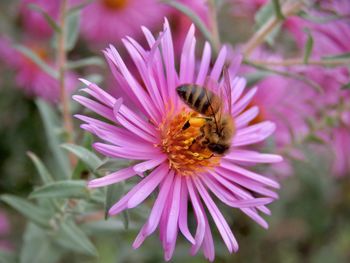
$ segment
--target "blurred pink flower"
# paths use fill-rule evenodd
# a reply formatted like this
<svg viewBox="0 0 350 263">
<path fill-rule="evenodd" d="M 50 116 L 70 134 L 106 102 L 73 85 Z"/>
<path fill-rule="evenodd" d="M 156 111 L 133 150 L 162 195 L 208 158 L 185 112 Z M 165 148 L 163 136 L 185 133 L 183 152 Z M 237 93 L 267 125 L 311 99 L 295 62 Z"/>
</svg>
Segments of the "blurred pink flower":
<svg viewBox="0 0 350 263">
<path fill-rule="evenodd" d="M 42 14 L 30 8 L 30 4 L 33 4 L 39 7 L 50 15 L 55 21 L 58 17 L 60 1 L 44 0 L 22 0 L 20 4 L 20 15 L 22 22 L 24 28 L 27 33 L 34 37 L 44 38 L 48 38 L 52 36 L 53 32 L 51 27 L 44 18 Z"/>
<path fill-rule="evenodd" d="M 117 50 L 111 45 L 105 52 L 107 60 L 114 75 L 123 91 L 139 109 L 139 115 L 124 104 L 121 98 L 116 99 L 92 83 L 82 80 L 88 87 L 82 90 L 90 95 L 92 99 L 81 96 L 73 96 L 76 101 L 105 118 L 108 122 L 81 115 L 75 116 L 85 122 L 81 127 L 101 138 L 104 142 L 95 143 L 94 148 L 103 155 L 111 157 L 137 160 L 141 162 L 89 182 L 89 187 L 93 188 L 114 184 L 138 175 L 142 179 L 122 199 L 110 208 L 109 215 L 116 215 L 124 210 L 136 207 L 159 187 L 159 192 L 147 221 L 136 238 L 133 247 L 137 248 L 159 227 L 160 238 L 165 252 L 165 260 L 170 260 L 175 248 L 177 237 L 179 230 L 192 245 L 191 253 L 195 255 L 201 247 L 207 259 L 214 261 L 214 243 L 205 207 L 211 216 L 229 251 L 238 251 L 238 244 L 227 222 L 212 198 L 213 195 L 230 207 L 238 208 L 264 228 L 269 226 L 259 213 L 271 214 L 265 205 L 277 198 L 277 194 L 268 188 L 279 188 L 279 184 L 273 180 L 243 167 L 258 163 L 276 163 L 283 159 L 277 155 L 260 153 L 245 149 L 248 146 L 265 140 L 275 129 L 274 123 L 267 121 L 252 125 L 248 123 L 256 117 L 259 111 L 258 106 L 244 112 L 258 89 L 251 89 L 243 95 L 246 81 L 230 72 L 229 84 L 220 77 L 227 57 L 227 49 L 223 46 L 215 62 L 211 68 L 211 49 L 209 44 L 205 43 L 202 58 L 197 67 L 195 57 L 195 28 L 191 26 L 183 46 L 178 73 L 176 68 L 171 30 L 167 21 L 160 35 L 156 40 L 147 28 L 142 28 L 149 46 L 146 50 L 133 39 L 128 37 L 123 42 L 138 70 L 139 77 L 131 74 Z M 200 134 L 200 127 L 191 126 L 183 130 L 184 125 L 197 114 L 187 108 L 176 93 L 176 86 L 187 83 L 204 84 L 208 76 L 212 81 L 211 88 L 216 92 L 226 87 L 232 90 L 232 110 L 231 115 L 235 123 L 236 130 L 229 152 L 222 156 L 216 156 L 206 148 L 201 147 L 195 140 Z M 191 203 L 197 224 L 194 236 L 188 229 L 188 207 Z M 233 67 L 238 67 L 241 58 L 237 57 L 232 62 Z"/>
<path fill-rule="evenodd" d="M 45 72 L 30 59 L 13 47 L 15 45 L 5 38 L 0 38 L 0 59 L 9 67 L 15 70 L 16 78 L 16 84 L 29 95 L 40 97 L 52 103 L 58 102 L 60 97 L 59 83 L 57 79 Z M 44 61 L 54 68 L 53 63 L 48 53 L 47 46 L 44 46 L 42 42 L 38 42 L 28 41 L 27 46 L 29 48 Z M 75 90 L 77 85 L 77 78 L 73 72 L 68 71 L 66 74 L 66 81 L 65 85 L 69 93 Z"/>
<path fill-rule="evenodd" d="M 139 40 L 142 36 L 139 30 L 140 26 L 144 26 L 153 30 L 158 30 L 161 26 L 164 17 L 168 15 L 170 23 L 173 27 L 174 35 L 174 46 L 176 51 L 181 49 L 180 45 L 183 41 L 186 34 L 187 29 L 191 23 L 190 19 L 178 11 L 164 4 L 157 0 L 97 0 L 83 9 L 81 26 L 82 36 L 95 45 L 99 44 L 104 46 L 111 43 L 118 44 L 121 38 L 129 36 Z M 205 0 L 180 0 L 179 2 L 185 5 L 197 14 L 202 20 L 207 21 L 207 9 Z"/>
<path fill-rule="evenodd" d="M 136 38 L 141 37 L 139 30 L 140 26 L 145 26 L 156 30 L 161 24 L 163 17 L 169 13 L 170 8 L 156 0 L 96 0 L 83 9 L 81 21 L 81 32 L 83 37 L 92 42 L 92 44 L 102 44 L 104 46 L 110 43 L 119 44 L 119 42 L 122 37 L 129 36 Z"/>
</svg>

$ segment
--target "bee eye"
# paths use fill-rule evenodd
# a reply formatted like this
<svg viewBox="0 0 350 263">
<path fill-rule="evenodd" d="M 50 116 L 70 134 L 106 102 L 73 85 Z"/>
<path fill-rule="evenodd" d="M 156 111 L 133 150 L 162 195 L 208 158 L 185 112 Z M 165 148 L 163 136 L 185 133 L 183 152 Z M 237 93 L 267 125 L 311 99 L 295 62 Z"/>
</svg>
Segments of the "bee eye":
<svg viewBox="0 0 350 263">
<path fill-rule="evenodd" d="M 215 153 L 219 154 L 223 154 L 228 148 L 228 147 L 221 144 L 211 143 L 208 146 L 209 150 Z"/>
</svg>

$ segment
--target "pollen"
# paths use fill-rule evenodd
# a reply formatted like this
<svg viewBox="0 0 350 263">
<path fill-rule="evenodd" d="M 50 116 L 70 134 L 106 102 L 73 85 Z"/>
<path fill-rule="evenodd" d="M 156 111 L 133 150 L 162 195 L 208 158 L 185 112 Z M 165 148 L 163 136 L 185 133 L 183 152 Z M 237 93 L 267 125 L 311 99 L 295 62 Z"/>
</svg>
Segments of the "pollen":
<svg viewBox="0 0 350 263">
<path fill-rule="evenodd" d="M 201 128 L 205 123 L 205 119 L 203 118 L 197 113 L 193 111 L 189 111 L 183 109 L 175 116 L 170 112 L 160 125 L 161 141 L 160 146 L 163 152 L 167 154 L 170 168 L 175 170 L 178 174 L 186 176 L 200 173 L 219 165 L 220 157 L 214 155 L 208 148 L 203 146 L 199 143 L 199 139 L 202 135 Z"/>
<path fill-rule="evenodd" d="M 127 4 L 128 0 L 102 0 L 106 7 L 110 9 L 115 9 L 115 10 L 124 8 Z"/>
</svg>

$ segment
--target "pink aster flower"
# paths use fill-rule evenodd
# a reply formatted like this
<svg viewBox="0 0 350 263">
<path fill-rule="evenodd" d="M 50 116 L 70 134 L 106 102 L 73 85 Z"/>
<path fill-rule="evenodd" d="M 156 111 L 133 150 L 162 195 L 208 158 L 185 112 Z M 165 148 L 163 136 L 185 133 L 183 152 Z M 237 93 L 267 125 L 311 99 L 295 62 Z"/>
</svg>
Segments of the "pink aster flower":
<svg viewBox="0 0 350 263">
<path fill-rule="evenodd" d="M 245 149 L 250 145 L 261 142 L 274 132 L 276 126 L 269 121 L 248 125 L 258 114 L 258 107 L 253 107 L 248 111 L 244 111 L 256 93 L 256 87 L 244 93 L 246 80 L 231 73 L 228 80 L 224 81 L 221 76 L 227 57 L 227 49 L 223 47 L 211 68 L 211 46 L 206 42 L 199 64 L 195 59 L 195 29 L 192 25 L 185 39 L 179 65 L 179 72 L 175 67 L 177 61 L 174 55 L 171 29 L 165 20 L 164 29 L 156 40 L 149 30 L 143 26 L 143 31 L 148 43 L 148 48 L 144 48 L 131 38 L 123 39 L 123 43 L 136 66 L 140 77 L 131 74 L 117 50 L 112 45 L 104 52 L 111 69 L 125 95 L 129 97 L 139 110 L 139 115 L 124 104 L 121 98 L 117 99 L 104 91 L 93 83 L 83 80 L 87 87 L 82 90 L 93 98 L 77 95 L 73 98 L 108 121 L 102 121 L 88 116 L 76 115 L 84 123 L 82 127 L 103 140 L 94 144 L 94 148 L 103 155 L 114 158 L 133 159 L 138 163 L 89 182 L 89 188 L 101 187 L 139 176 L 140 181 L 129 192 L 110 208 L 109 215 L 115 215 L 139 205 L 154 192 L 158 194 L 147 220 L 133 243 L 133 248 L 138 248 L 148 236 L 158 229 L 166 260 L 172 257 L 179 232 L 192 244 L 191 253 L 195 255 L 201 248 L 206 258 L 214 260 L 214 243 L 208 217 L 210 215 L 229 251 L 235 253 L 238 249 L 238 244 L 228 223 L 214 201 L 213 196 L 228 206 L 239 209 L 263 227 L 267 229 L 268 225 L 260 213 L 271 214 L 266 205 L 278 197 L 273 189 L 279 188 L 279 184 L 272 179 L 252 171 L 247 168 L 256 163 L 273 163 L 281 161 L 281 156 L 261 153 Z M 200 129 L 205 124 L 185 126 L 197 113 L 185 106 L 175 90 L 180 84 L 191 83 L 204 85 L 209 76 L 211 83 L 208 87 L 217 93 L 226 88 L 231 89 L 232 111 L 228 113 L 235 125 L 235 131 L 229 151 L 222 156 L 214 155 L 208 148 L 199 146 L 198 139 L 201 133 Z M 189 229 L 188 220 L 190 214 L 189 205 L 192 206 L 196 224 L 195 232 Z M 232 67 L 238 68 L 240 57 L 231 62 Z"/>
<path fill-rule="evenodd" d="M 41 38 L 48 38 L 52 36 L 53 32 L 51 27 L 44 18 L 42 14 L 34 10 L 30 9 L 30 3 L 38 6 L 48 14 L 51 18 L 56 19 L 58 18 L 59 9 L 61 1 L 35 0 L 22 0 L 20 4 L 20 15 L 22 22 L 24 28 L 26 32 L 33 36 Z"/>
<path fill-rule="evenodd" d="M 170 10 L 168 7 L 156 0 L 98 0 L 93 2 L 83 9 L 81 21 L 81 32 L 83 37 L 94 43 L 99 43 L 105 45 L 109 43 L 117 43 L 123 37 L 127 35 L 135 38 L 139 36 L 139 26 L 145 26 L 154 29 L 158 27 L 161 23 L 163 18 Z"/>
<path fill-rule="evenodd" d="M 27 57 L 13 47 L 15 46 L 8 39 L 0 38 L 0 60 L 5 62 L 4 63 L 9 67 L 15 70 L 16 78 L 16 84 L 28 94 L 28 95 L 40 97 L 50 102 L 55 103 L 59 101 L 60 93 L 58 80 L 44 71 Z M 54 68 L 54 64 L 48 53 L 46 46 L 39 42 L 28 41 L 25 45 L 35 53 L 44 61 Z M 77 78 L 73 72 L 68 71 L 66 74 L 66 86 L 69 93 L 70 93 L 77 87 Z"/>
</svg>

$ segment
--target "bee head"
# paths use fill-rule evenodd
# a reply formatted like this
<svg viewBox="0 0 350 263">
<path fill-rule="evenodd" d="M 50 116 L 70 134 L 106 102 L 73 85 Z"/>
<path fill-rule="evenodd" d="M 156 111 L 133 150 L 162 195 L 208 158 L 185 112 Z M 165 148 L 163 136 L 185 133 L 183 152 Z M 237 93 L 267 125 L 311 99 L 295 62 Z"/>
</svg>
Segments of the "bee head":
<svg viewBox="0 0 350 263">
<path fill-rule="evenodd" d="M 226 152 L 229 148 L 228 146 L 221 144 L 215 143 L 211 143 L 208 145 L 208 149 L 214 153 L 215 153 L 220 155 Z"/>
</svg>

